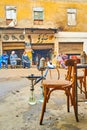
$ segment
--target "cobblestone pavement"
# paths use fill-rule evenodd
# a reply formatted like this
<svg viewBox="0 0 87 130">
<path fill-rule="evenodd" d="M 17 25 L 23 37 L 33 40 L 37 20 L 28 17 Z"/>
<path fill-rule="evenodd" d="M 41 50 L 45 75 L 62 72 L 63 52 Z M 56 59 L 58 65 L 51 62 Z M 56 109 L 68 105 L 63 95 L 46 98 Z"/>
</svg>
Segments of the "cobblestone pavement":
<svg viewBox="0 0 87 130">
<path fill-rule="evenodd" d="M 40 75 L 40 73 L 34 66 L 33 68 L 27 69 L 4 69 L 0 70 L 0 87 L 2 87 L 2 83 L 4 86 L 6 82 L 7 86 L 8 86 L 8 81 L 12 81 L 11 85 L 16 83 L 13 81 L 16 81 L 15 80 L 19 82 L 19 84 L 15 84 L 19 86 L 20 86 L 20 84 L 19 80 L 21 80 L 21 86 L 21 87 L 12 90 L 5 96 L 3 98 L 0 102 L 0 130 L 43 130 L 87 130 L 87 104 L 83 102 L 79 103 L 79 118 L 80 122 L 77 123 L 75 120 L 73 109 L 72 105 L 71 108 L 71 112 L 69 113 L 67 113 L 66 102 L 66 98 L 65 94 L 61 91 L 55 91 L 52 95 L 47 106 L 47 110 L 44 117 L 43 123 L 40 127 L 39 122 L 41 112 L 42 104 L 43 103 L 39 102 L 39 101 L 41 93 L 41 87 L 40 89 L 41 83 L 38 83 L 35 87 L 34 93 L 36 97 L 37 101 L 38 102 L 34 105 L 30 105 L 29 102 L 28 104 L 30 95 L 31 95 L 29 87 L 31 84 L 30 80 L 25 80 L 21 77 L 23 76 L 27 76 L 31 74 Z M 66 70 L 62 69 L 60 69 L 61 73 L 62 73 L 61 76 L 64 76 Z"/>
</svg>

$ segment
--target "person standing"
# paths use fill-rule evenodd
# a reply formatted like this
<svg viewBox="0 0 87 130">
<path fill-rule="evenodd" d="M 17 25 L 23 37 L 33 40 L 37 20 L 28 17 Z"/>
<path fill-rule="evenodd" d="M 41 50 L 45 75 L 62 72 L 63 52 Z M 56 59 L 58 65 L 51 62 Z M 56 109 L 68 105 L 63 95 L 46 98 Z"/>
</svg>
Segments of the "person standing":
<svg viewBox="0 0 87 130">
<path fill-rule="evenodd" d="M 22 55 L 22 62 L 23 68 L 30 68 L 30 60 L 25 50 Z"/>
<path fill-rule="evenodd" d="M 48 56 L 47 61 L 47 68 L 52 69 L 54 69 L 56 67 L 52 62 Z"/>
<path fill-rule="evenodd" d="M 9 57 L 6 51 L 4 51 L 2 55 L 2 63 L 4 66 L 4 68 L 8 68 L 8 59 Z"/>
<path fill-rule="evenodd" d="M 39 54 L 37 53 L 36 56 L 35 63 L 38 67 L 39 61 Z"/>
<path fill-rule="evenodd" d="M 63 58 L 62 60 L 62 55 L 60 53 L 57 57 L 57 60 L 63 68 L 67 69 L 67 66 L 65 64 Z"/>
<path fill-rule="evenodd" d="M 52 60 L 53 52 L 51 48 L 48 53 L 48 56 L 50 60 Z"/>
<path fill-rule="evenodd" d="M 0 53 L 0 69 L 2 69 L 2 57 Z"/>
<path fill-rule="evenodd" d="M 16 53 L 14 52 L 16 51 L 12 51 L 10 57 L 10 63 L 12 68 L 15 68 L 17 64 L 17 59 L 18 57 Z"/>
</svg>

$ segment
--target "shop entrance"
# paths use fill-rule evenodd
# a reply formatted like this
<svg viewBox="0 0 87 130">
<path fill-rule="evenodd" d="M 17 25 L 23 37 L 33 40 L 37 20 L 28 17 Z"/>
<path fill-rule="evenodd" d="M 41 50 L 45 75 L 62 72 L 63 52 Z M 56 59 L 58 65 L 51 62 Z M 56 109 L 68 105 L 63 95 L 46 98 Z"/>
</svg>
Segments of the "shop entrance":
<svg viewBox="0 0 87 130">
<path fill-rule="evenodd" d="M 46 57 L 49 57 L 49 53 L 50 49 L 45 49 L 47 50 L 33 50 L 33 63 L 36 64 L 36 55 L 38 54 L 40 58 L 43 57 L 46 59 Z"/>
<path fill-rule="evenodd" d="M 22 55 L 25 48 L 25 43 L 23 42 L 3 42 L 2 45 L 2 50 L 7 52 L 8 56 L 9 56 L 9 60 L 8 63 L 10 63 L 10 55 L 12 51 L 16 51 L 14 52 L 19 56 L 17 57 L 22 58 Z"/>
<path fill-rule="evenodd" d="M 53 53 L 54 48 L 54 44 L 53 43 L 45 44 L 47 43 L 43 44 L 32 44 L 32 51 L 33 49 L 32 58 L 33 64 L 36 64 L 36 56 L 38 53 L 40 57 L 45 57 L 43 58 L 49 57 L 49 55 Z M 51 50 L 53 51 L 50 51 Z"/>
<path fill-rule="evenodd" d="M 21 50 L 17 49 L 13 49 L 15 50 L 5 50 L 7 53 L 9 57 L 8 62 L 9 65 L 10 63 L 10 55 L 12 51 L 15 51 L 16 55 L 17 53 L 18 58 L 22 59 L 22 56 L 24 49 L 19 49 Z M 3 51 L 4 51 L 4 50 L 3 49 Z"/>
</svg>

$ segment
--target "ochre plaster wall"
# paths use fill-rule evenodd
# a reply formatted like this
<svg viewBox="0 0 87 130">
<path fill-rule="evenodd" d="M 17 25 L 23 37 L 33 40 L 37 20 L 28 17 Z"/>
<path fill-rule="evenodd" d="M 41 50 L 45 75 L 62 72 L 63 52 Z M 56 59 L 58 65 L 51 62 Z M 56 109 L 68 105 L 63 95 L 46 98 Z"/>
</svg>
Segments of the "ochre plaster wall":
<svg viewBox="0 0 87 130">
<path fill-rule="evenodd" d="M 0 26 L 5 26 L 5 6 L 8 5 L 12 5 L 17 7 L 17 27 L 31 27 L 54 28 L 59 28 L 59 26 L 62 30 L 63 31 L 75 31 L 86 32 L 87 30 L 87 2 L 82 2 L 78 0 L 76 1 L 78 2 L 71 2 L 60 0 L 56 1 L 58 0 L 16 0 L 18 1 L 12 0 L 4 0 L 0 1 Z M 33 7 L 40 7 L 44 8 L 44 20 L 43 25 L 33 25 Z M 68 26 L 67 23 L 67 8 L 76 8 L 77 10 L 77 14 L 76 19 L 77 23 L 76 26 Z"/>
</svg>

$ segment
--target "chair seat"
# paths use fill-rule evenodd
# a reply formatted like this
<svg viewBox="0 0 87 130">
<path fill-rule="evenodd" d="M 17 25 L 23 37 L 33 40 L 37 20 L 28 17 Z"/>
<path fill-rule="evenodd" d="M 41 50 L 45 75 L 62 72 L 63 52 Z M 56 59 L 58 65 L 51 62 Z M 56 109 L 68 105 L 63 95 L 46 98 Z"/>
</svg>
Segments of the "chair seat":
<svg viewBox="0 0 87 130">
<path fill-rule="evenodd" d="M 68 87 L 72 85 L 72 83 L 73 82 L 69 81 L 62 79 L 58 79 L 60 80 L 44 80 L 43 83 L 44 88 L 45 86 L 51 88 L 51 85 L 53 89 L 53 87 L 57 89 L 58 88 L 59 89 L 63 89 L 67 87 L 68 85 Z"/>
</svg>

